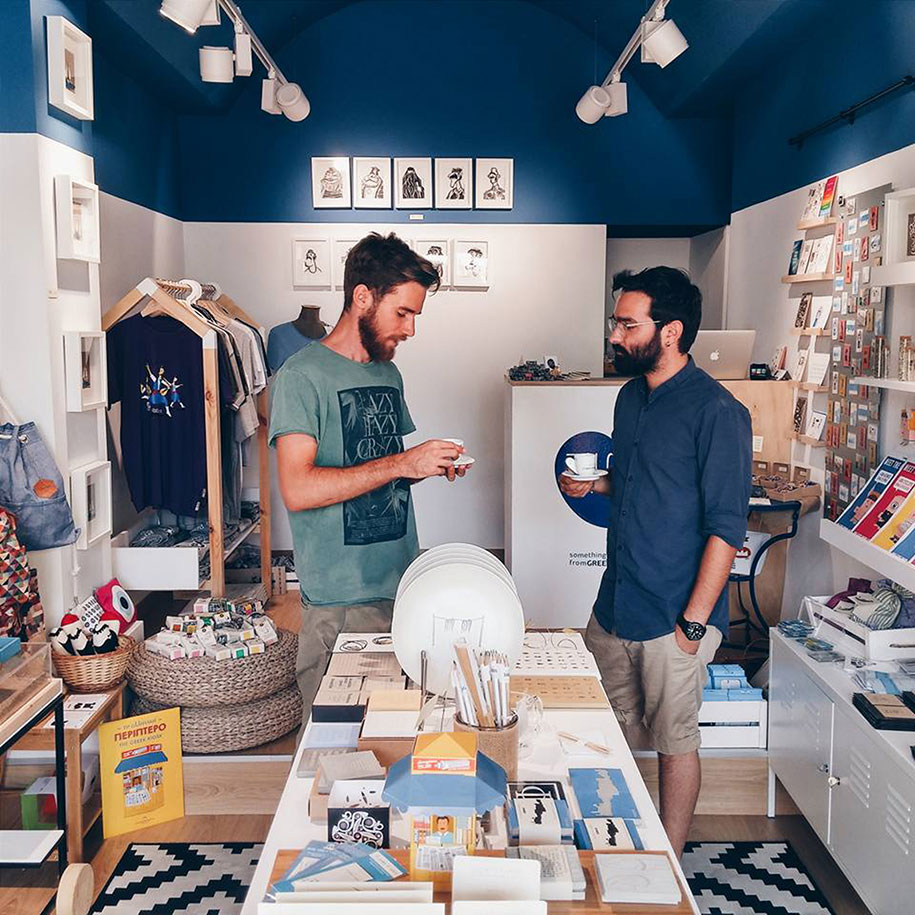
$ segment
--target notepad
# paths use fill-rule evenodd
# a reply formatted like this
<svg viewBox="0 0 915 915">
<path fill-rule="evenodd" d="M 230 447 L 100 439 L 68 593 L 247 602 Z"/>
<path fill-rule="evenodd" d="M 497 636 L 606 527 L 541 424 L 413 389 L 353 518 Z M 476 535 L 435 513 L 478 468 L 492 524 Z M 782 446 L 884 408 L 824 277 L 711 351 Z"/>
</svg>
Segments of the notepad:
<svg viewBox="0 0 915 915">
<path fill-rule="evenodd" d="M 594 856 L 594 864 L 600 886 L 602 902 L 611 903 L 661 904 L 674 905 L 681 900 L 681 891 L 674 871 L 666 855 L 658 854 L 603 854 Z"/>
<path fill-rule="evenodd" d="M 372 751 L 358 751 L 341 755 L 331 756 L 321 759 L 317 770 L 318 790 L 321 794 L 329 793 L 332 785 L 336 781 L 360 779 L 383 779 L 387 773 L 380 764 Z"/>
</svg>

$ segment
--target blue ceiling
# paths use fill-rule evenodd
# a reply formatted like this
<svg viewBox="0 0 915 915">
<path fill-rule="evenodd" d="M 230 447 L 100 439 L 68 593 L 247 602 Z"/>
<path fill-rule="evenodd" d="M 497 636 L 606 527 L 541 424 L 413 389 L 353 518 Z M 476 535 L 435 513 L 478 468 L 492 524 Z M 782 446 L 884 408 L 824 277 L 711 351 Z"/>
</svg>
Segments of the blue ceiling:
<svg viewBox="0 0 915 915">
<path fill-rule="evenodd" d="M 728 114 L 742 85 L 813 30 L 829 9 L 833 15 L 841 0 L 671 0 L 668 11 L 690 43 L 690 50 L 665 69 L 638 65 L 638 58 L 627 68 L 625 79 L 635 81 L 669 117 Z M 202 29 L 192 37 L 158 14 L 159 0 L 90 0 L 90 29 L 101 45 L 118 48 L 118 62 L 128 64 L 133 75 L 178 112 L 215 113 L 229 109 L 245 86 L 243 79 L 231 85 L 203 84 L 199 77 L 197 51 L 201 45 L 231 45 L 232 27 L 223 19 L 222 26 Z M 516 0 L 519 4 L 530 2 L 576 26 L 596 42 L 596 57 L 615 59 L 648 6 L 648 0 Z M 243 13 L 281 67 L 289 67 L 282 50 L 299 32 L 344 7 L 372 0 L 241 0 Z M 548 62 L 548 48 L 531 48 Z M 260 66 L 255 64 L 255 76 L 263 75 Z M 463 0 L 484 7 L 481 0 Z M 598 68 L 597 81 L 606 75 Z M 285 74 L 294 80 L 294 71 Z"/>
</svg>

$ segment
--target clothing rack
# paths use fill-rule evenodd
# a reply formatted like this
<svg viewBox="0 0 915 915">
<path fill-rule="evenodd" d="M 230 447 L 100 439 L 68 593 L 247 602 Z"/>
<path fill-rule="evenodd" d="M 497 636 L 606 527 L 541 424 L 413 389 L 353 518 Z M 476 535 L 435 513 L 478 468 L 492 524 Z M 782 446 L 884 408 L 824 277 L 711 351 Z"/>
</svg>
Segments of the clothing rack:
<svg viewBox="0 0 915 915">
<path fill-rule="evenodd" d="M 260 326 L 215 284 L 186 279 L 178 281 L 147 277 L 125 295 L 102 316 L 101 329 L 106 332 L 144 300 L 149 300 L 140 313 L 145 317 L 166 314 L 187 327 L 201 338 L 203 366 L 208 518 L 211 572 L 208 584 L 213 597 L 224 597 L 226 592 L 219 384 L 217 340 L 216 332 L 191 309 L 197 302 L 227 317 L 233 317 L 255 326 Z M 256 396 L 258 427 L 260 556 L 261 580 L 269 598 L 272 593 L 268 432 L 268 396 L 266 389 Z"/>
</svg>

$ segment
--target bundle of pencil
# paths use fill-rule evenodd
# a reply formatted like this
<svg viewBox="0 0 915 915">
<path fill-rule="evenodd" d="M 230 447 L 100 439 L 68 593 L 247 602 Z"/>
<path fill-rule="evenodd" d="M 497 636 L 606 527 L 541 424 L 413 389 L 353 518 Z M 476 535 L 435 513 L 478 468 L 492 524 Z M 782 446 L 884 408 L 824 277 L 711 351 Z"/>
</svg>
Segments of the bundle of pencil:
<svg viewBox="0 0 915 915">
<path fill-rule="evenodd" d="M 494 728 L 506 727 L 511 716 L 509 704 L 509 680 L 511 667 L 506 656 L 498 652 L 486 651 L 475 653 L 463 639 L 453 644 L 454 660 L 451 679 L 455 692 L 455 700 L 460 718 L 467 725 Z"/>
</svg>

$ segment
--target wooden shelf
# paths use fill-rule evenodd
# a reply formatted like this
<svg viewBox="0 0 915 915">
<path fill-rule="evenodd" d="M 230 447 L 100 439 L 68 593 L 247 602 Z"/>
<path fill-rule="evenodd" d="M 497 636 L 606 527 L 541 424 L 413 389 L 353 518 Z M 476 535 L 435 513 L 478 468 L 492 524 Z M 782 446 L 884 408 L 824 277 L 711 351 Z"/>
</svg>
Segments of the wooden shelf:
<svg viewBox="0 0 915 915">
<path fill-rule="evenodd" d="M 797 229 L 802 231 L 812 229 L 830 226 L 834 226 L 837 221 L 837 217 L 823 217 L 821 218 L 803 221 L 799 221 L 797 225 Z"/>
<path fill-rule="evenodd" d="M 781 282 L 785 284 L 803 283 L 832 281 L 836 278 L 834 273 L 820 273 L 816 274 L 804 274 L 786 275 L 781 278 Z"/>
<path fill-rule="evenodd" d="M 910 590 L 915 590 L 915 565 L 908 562 L 877 546 L 843 526 L 824 518 L 820 524 L 820 537 L 831 545 L 894 582 Z"/>
<path fill-rule="evenodd" d="M 827 328 L 791 328 L 791 335 L 802 336 L 813 336 L 817 337 L 822 336 L 827 336 L 831 334 L 831 329 Z"/>
<path fill-rule="evenodd" d="M 872 267 L 871 276 L 871 285 L 884 286 L 915 285 L 915 259 L 892 264 L 885 264 Z"/>
<path fill-rule="evenodd" d="M 895 390 L 910 393 L 915 393 L 915 382 L 905 381 L 889 378 L 880 378 L 865 376 L 856 376 L 850 379 L 851 383 L 890 390 Z"/>
<path fill-rule="evenodd" d="M 796 389 L 805 391 L 818 393 L 823 392 L 827 392 L 829 389 L 827 385 L 818 385 L 807 382 L 802 382 L 790 381 L 789 384 Z"/>
<path fill-rule="evenodd" d="M 792 432 L 789 437 L 793 440 L 815 448 L 824 448 L 826 445 L 825 441 L 821 439 L 816 439 L 806 435 Z"/>
</svg>

